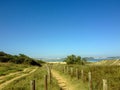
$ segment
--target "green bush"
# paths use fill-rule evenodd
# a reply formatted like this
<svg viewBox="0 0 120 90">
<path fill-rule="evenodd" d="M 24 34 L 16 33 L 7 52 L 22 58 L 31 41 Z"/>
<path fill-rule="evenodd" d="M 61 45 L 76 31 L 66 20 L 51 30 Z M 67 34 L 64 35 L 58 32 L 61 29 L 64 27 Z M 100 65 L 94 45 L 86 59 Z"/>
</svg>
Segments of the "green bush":
<svg viewBox="0 0 120 90">
<path fill-rule="evenodd" d="M 86 63 L 86 59 L 84 58 L 79 57 L 81 56 L 70 55 L 69 56 L 68 55 L 64 61 L 68 64 L 77 64 L 84 65 Z"/>
</svg>

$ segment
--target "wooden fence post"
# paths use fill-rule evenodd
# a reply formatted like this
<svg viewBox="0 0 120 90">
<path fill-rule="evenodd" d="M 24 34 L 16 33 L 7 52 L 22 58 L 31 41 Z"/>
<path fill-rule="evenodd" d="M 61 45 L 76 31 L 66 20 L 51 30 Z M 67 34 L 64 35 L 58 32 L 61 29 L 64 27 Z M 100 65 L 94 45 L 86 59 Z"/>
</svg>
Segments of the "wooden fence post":
<svg viewBox="0 0 120 90">
<path fill-rule="evenodd" d="M 31 83 L 31 90 L 35 90 L 35 80 L 32 80 Z"/>
<path fill-rule="evenodd" d="M 79 72 L 77 67 L 76 70 L 76 78 L 79 79 Z"/>
<path fill-rule="evenodd" d="M 81 78 L 83 81 L 83 77 L 84 73 L 83 70 L 81 70 Z"/>
<path fill-rule="evenodd" d="M 92 90 L 92 83 L 91 72 L 88 73 L 89 85 L 89 90 Z"/>
<path fill-rule="evenodd" d="M 63 71 L 65 74 L 66 70 L 66 67 L 64 65 L 64 69 Z"/>
<path fill-rule="evenodd" d="M 44 76 L 45 84 L 45 90 L 48 90 L 48 86 L 47 79 L 47 75 Z"/>
<path fill-rule="evenodd" d="M 69 67 L 67 65 L 67 72 L 69 75 Z"/>
<path fill-rule="evenodd" d="M 71 66 L 70 71 L 71 77 L 73 77 L 73 68 Z"/>
<path fill-rule="evenodd" d="M 107 80 L 105 79 L 103 79 L 103 90 L 107 90 Z"/>
<path fill-rule="evenodd" d="M 49 80 L 50 85 L 51 83 L 51 79 L 52 75 L 51 74 L 51 70 L 50 66 L 46 65 L 48 74 Z"/>
<path fill-rule="evenodd" d="M 51 70 L 49 66 L 49 82 L 51 85 L 51 79 L 52 75 L 51 74 Z"/>
</svg>

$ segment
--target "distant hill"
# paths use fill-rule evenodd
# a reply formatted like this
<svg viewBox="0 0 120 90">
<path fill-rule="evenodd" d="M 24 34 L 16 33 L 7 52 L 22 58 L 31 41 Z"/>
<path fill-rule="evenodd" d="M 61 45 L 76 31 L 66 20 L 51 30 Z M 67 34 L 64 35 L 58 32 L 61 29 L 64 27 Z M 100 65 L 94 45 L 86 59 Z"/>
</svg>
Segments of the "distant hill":
<svg viewBox="0 0 120 90">
<path fill-rule="evenodd" d="M 9 63 L 7 62 L 18 64 L 25 64 L 30 65 L 41 66 L 41 62 L 40 64 L 41 61 L 37 61 L 32 58 L 29 57 L 23 54 L 15 55 L 8 54 L 4 52 L 0 51 L 0 62 Z"/>
</svg>

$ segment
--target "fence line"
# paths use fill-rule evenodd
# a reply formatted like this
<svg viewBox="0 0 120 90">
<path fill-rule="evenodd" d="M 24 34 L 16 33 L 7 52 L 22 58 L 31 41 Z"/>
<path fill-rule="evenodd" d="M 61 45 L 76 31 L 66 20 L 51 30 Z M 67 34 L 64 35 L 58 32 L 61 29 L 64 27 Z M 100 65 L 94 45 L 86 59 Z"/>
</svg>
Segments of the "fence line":
<svg viewBox="0 0 120 90">
<path fill-rule="evenodd" d="M 93 85 L 92 76 L 91 72 L 88 72 L 88 79 L 87 78 L 87 77 L 83 76 L 87 74 L 84 74 L 84 70 L 82 68 L 81 73 L 81 74 L 79 77 L 79 72 L 78 68 L 74 69 L 73 67 L 66 66 L 65 65 L 62 69 L 64 73 L 67 72 L 67 74 L 71 76 L 71 78 L 75 77 L 79 80 L 80 77 L 81 79 L 83 81 L 88 80 L 88 84 L 88 86 L 89 90 L 93 90 Z M 103 79 L 103 90 L 108 90 L 107 81 L 106 79 Z M 60 71 L 61 71 L 61 70 L 60 69 Z M 85 78 L 86 78 L 86 79 L 85 80 Z"/>
<path fill-rule="evenodd" d="M 70 78 L 76 77 L 79 81 L 79 76 L 80 78 L 79 73 L 79 72 L 78 68 L 74 69 L 73 67 L 69 68 L 68 66 L 66 67 L 65 65 L 62 69 L 64 74 L 66 72 L 72 77 Z M 52 75 L 51 74 L 51 70 L 49 66 L 47 66 L 47 69 L 48 75 L 44 75 L 44 86 L 45 90 L 48 90 L 48 79 L 51 84 L 51 79 Z M 93 87 L 92 76 L 91 72 L 88 72 L 88 86 L 89 90 L 93 90 Z M 107 81 L 106 79 L 101 80 L 103 81 L 103 90 L 108 90 Z M 35 80 L 32 80 L 31 83 L 31 90 L 35 90 L 36 89 L 35 86 L 36 86 L 35 83 L 36 85 Z M 84 81 L 84 72 L 82 68 L 81 73 L 81 80 Z M 60 89 L 61 90 L 62 90 L 61 86 Z"/>
</svg>

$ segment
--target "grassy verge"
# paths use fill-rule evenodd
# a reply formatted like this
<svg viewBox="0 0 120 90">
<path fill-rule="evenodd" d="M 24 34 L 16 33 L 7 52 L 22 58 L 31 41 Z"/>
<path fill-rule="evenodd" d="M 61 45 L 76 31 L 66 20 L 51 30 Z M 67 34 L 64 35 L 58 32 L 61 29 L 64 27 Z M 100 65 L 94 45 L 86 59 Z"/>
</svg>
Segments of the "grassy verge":
<svg viewBox="0 0 120 90">
<path fill-rule="evenodd" d="M 21 71 L 25 68 L 30 67 L 27 65 L 22 65 L 10 63 L 0 63 L 0 76 L 3 76 L 8 74 L 11 73 L 19 71 Z"/>
<path fill-rule="evenodd" d="M 87 84 L 88 82 L 88 72 L 91 72 L 92 74 L 92 86 L 93 90 L 102 90 L 103 88 L 103 79 L 106 79 L 107 81 L 108 89 L 111 90 L 119 90 L 120 88 L 120 66 L 114 65 L 115 66 L 111 66 L 107 65 L 108 66 L 101 65 L 97 66 L 91 65 L 83 65 L 85 66 L 77 65 L 64 65 L 56 64 L 58 65 L 54 65 L 55 70 L 59 71 L 61 75 L 64 75 L 66 79 L 67 78 L 70 82 L 71 83 L 75 84 L 73 85 L 78 85 L 77 87 L 81 88 L 84 87 L 84 86 L 89 84 Z M 81 83 L 81 80 L 76 80 L 75 79 L 76 67 L 79 71 L 79 77 L 81 78 L 81 69 L 82 70 L 84 71 L 83 78 L 84 83 Z M 71 78 L 70 73 L 70 69 L 73 68 L 74 72 L 73 78 Z M 68 68 L 65 69 L 69 68 L 69 72 L 68 74 L 67 69 L 65 73 L 63 73 L 64 66 Z M 82 87 L 81 86 L 80 84 L 82 84 Z M 86 89 L 81 89 L 84 90 Z M 79 86 L 78 84 L 79 82 Z M 75 90 L 77 90 L 76 88 Z"/>
<path fill-rule="evenodd" d="M 83 80 L 78 80 L 77 78 L 73 77 L 70 76 L 70 75 L 57 71 L 61 76 L 62 78 L 63 76 L 64 80 L 65 78 L 68 84 L 68 86 L 75 88 L 72 90 L 88 90 L 88 83 L 81 81 Z"/>
<path fill-rule="evenodd" d="M 75 77 L 71 77 L 70 74 L 69 74 L 66 72 L 63 73 L 63 69 L 64 65 L 58 64 L 57 64 L 53 66 L 53 68 L 56 72 L 60 74 L 62 78 L 63 76 L 64 80 L 65 78 L 68 84 L 68 88 L 70 85 L 71 89 L 73 86 L 73 90 L 88 90 L 88 83 L 87 82 L 83 82 L 80 78 L 79 80 Z"/>
<path fill-rule="evenodd" d="M 31 80 L 35 80 L 36 84 L 36 90 L 44 90 L 44 75 L 46 75 L 47 74 L 46 69 L 45 67 L 41 67 L 39 68 L 33 73 L 26 77 L 21 78 L 17 80 L 16 80 L 8 85 L 6 85 L 8 86 L 2 89 L 4 90 L 30 90 L 30 84 Z M 56 80 L 54 79 L 52 79 L 52 84 L 49 84 L 48 82 L 48 90 L 59 90 L 59 87 Z"/>
</svg>

